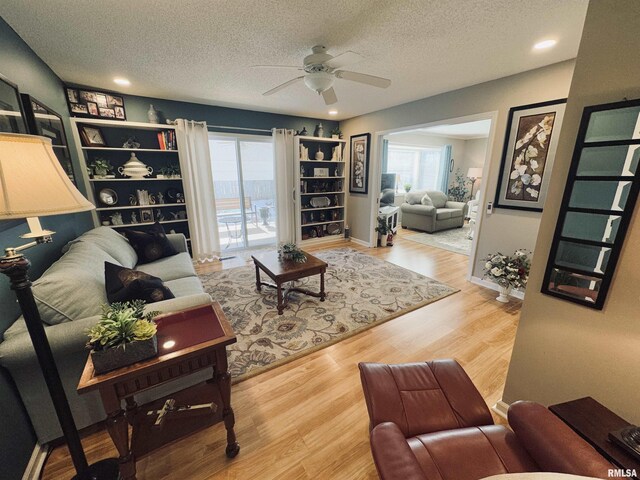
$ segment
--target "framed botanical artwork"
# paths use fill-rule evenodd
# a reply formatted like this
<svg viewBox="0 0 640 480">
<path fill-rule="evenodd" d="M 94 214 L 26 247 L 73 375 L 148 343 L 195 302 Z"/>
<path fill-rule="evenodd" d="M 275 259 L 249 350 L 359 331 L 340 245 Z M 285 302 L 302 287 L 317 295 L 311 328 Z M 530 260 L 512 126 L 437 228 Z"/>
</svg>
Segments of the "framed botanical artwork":
<svg viewBox="0 0 640 480">
<path fill-rule="evenodd" d="M 65 87 L 66 97 L 70 112 L 73 116 L 82 117 L 95 117 L 107 119 L 126 120 L 126 116 L 123 97 L 106 92 L 92 91 L 69 87 Z"/>
<path fill-rule="evenodd" d="M 368 194 L 368 188 L 369 155 L 370 143 L 370 133 L 356 135 L 350 137 L 350 184 L 349 189 L 350 193 L 357 193 Z"/>
<path fill-rule="evenodd" d="M 106 143 L 103 135 L 100 129 L 96 127 L 80 126 L 79 132 L 84 146 L 89 147 L 105 147 Z"/>
<path fill-rule="evenodd" d="M 541 212 L 545 201 L 552 170 L 567 99 L 560 99 L 551 101 L 514 107 L 510 109 L 494 206 L 500 208 Z"/>
</svg>

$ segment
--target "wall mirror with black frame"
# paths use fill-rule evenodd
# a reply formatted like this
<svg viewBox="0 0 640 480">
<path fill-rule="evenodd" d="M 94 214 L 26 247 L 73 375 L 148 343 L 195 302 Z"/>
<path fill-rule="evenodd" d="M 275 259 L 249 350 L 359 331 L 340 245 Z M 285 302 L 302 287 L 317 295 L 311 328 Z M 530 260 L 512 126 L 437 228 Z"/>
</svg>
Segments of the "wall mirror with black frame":
<svg viewBox="0 0 640 480">
<path fill-rule="evenodd" d="M 640 161 L 640 99 L 588 107 L 584 110 L 555 232 L 542 288 L 543 293 L 597 309 L 603 308 L 621 250 L 633 213 L 640 185 L 639 165 Z"/>
<path fill-rule="evenodd" d="M 30 134 L 43 136 L 47 138 L 51 139 L 53 150 L 67 175 L 72 182 L 77 186 L 74 172 L 62 118 L 59 114 L 36 99 L 27 94 L 21 94 L 27 127 Z"/>
<path fill-rule="evenodd" d="M 12 82 L 0 73 L 0 132 L 5 133 L 27 133 L 27 129 L 21 102 L 21 97 L 17 85 Z M 24 220 L 8 220 L 6 221 L 0 221 L 0 232 L 24 223 Z"/>
</svg>

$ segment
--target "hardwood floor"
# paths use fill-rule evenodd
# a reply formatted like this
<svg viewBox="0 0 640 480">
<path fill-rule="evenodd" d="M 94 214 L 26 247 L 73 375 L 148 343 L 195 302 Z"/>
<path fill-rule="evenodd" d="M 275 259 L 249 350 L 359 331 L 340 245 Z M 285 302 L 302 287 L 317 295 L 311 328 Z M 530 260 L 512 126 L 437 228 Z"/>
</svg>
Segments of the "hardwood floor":
<svg viewBox="0 0 640 480">
<path fill-rule="evenodd" d="M 460 292 L 326 348 L 233 386 L 232 401 L 236 416 L 236 433 L 242 448 L 237 458 L 229 461 L 224 454 L 225 442 L 224 427 L 220 424 L 159 450 L 137 462 L 138 479 L 377 479 L 368 443 L 368 419 L 356 363 L 363 361 L 398 363 L 440 358 L 455 358 L 462 364 L 489 405 L 493 405 L 501 397 L 520 311 L 520 302 L 514 299 L 506 306 L 495 301 L 495 292 L 473 285 L 465 280 L 468 257 L 403 239 L 401 233 L 392 248 L 368 249 L 352 243 L 338 242 L 321 248 L 349 246 L 459 288 Z M 83 438 L 83 444 L 90 462 L 117 454 L 104 428 Z M 45 466 L 44 479 L 71 478 L 73 471 L 66 447 L 57 447 L 52 453 Z M 197 268 L 202 273 L 245 264 L 241 258 Z"/>
</svg>

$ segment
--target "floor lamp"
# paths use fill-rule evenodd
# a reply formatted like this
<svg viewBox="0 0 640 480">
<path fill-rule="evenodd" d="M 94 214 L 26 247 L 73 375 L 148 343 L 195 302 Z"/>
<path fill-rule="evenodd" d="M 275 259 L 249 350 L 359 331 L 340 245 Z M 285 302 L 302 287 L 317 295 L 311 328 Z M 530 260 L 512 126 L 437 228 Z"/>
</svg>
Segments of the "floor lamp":
<svg viewBox="0 0 640 480">
<path fill-rule="evenodd" d="M 470 199 L 473 200 L 474 196 L 473 197 L 473 192 L 476 180 L 480 179 L 482 176 L 482 168 L 476 167 L 472 167 L 468 169 L 467 177 L 471 179 L 472 181 L 471 195 Z"/>
<path fill-rule="evenodd" d="M 31 241 L 20 246 L 5 248 L 5 255 L 0 258 L 0 271 L 9 277 L 11 287 L 15 292 L 49 392 L 77 473 L 73 478 L 78 480 L 93 479 L 117 479 L 119 475 L 117 459 L 109 459 L 88 465 L 80 439 L 31 288 L 31 283 L 28 277 L 29 261 L 21 252 L 29 248 L 52 241 L 54 232 L 42 229 L 38 217 L 86 211 L 94 208 L 73 185 L 62 168 L 53 150 L 50 139 L 38 136 L 0 133 L 0 220 L 27 219 L 30 232 L 21 237 Z"/>
</svg>

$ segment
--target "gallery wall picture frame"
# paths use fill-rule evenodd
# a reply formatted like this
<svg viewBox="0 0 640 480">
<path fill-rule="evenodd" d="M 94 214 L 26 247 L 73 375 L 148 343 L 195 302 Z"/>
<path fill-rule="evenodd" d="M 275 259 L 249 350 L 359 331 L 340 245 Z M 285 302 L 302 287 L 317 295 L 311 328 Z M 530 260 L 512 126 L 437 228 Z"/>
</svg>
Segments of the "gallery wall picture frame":
<svg viewBox="0 0 640 480">
<path fill-rule="evenodd" d="M 566 105 L 566 98 L 519 106 L 510 108 L 494 205 L 495 208 L 542 212 L 547 193 Z"/>
<path fill-rule="evenodd" d="M 71 116 L 97 119 L 101 118 L 106 119 L 112 119 L 126 121 L 126 115 L 123 97 L 114 93 L 82 89 L 82 88 L 66 87 L 65 90 L 67 102 Z"/>
<path fill-rule="evenodd" d="M 74 185 L 77 185 L 75 174 L 70 154 L 65 130 L 62 118 L 58 113 L 35 98 L 27 94 L 21 94 L 22 101 L 25 114 L 25 119 L 29 133 L 42 136 L 51 139 L 53 150 L 65 172 Z"/>
<path fill-rule="evenodd" d="M 350 193 L 368 194 L 368 179 L 370 151 L 370 142 L 371 136 L 369 132 L 364 134 L 354 135 L 350 137 L 350 168 L 349 189 Z"/>
<path fill-rule="evenodd" d="M 12 133 L 23 134 L 28 133 L 24 113 L 20 92 L 18 86 L 0 73 L 0 132 L 5 133 Z M 0 222 L 0 232 L 4 231 L 22 224 L 26 224 L 25 220 L 5 220 Z"/>
</svg>

